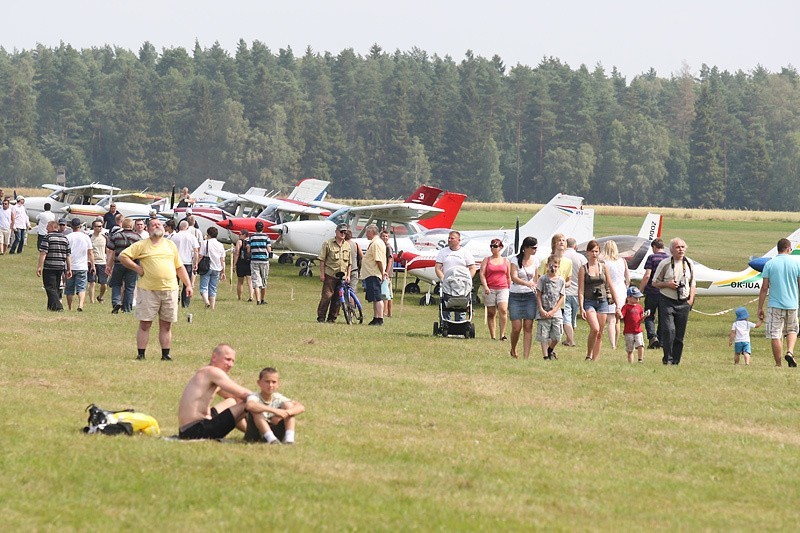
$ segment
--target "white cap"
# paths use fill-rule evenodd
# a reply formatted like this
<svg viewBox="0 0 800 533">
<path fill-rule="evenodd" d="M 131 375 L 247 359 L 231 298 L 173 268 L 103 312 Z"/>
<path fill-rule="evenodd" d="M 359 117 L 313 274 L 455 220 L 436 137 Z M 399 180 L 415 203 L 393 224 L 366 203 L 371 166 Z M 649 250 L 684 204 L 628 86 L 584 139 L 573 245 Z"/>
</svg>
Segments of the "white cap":
<svg viewBox="0 0 800 533">
<path fill-rule="evenodd" d="M 190 208 L 186 208 L 185 213 L 187 215 L 191 215 L 192 213 L 192 209 Z"/>
</svg>

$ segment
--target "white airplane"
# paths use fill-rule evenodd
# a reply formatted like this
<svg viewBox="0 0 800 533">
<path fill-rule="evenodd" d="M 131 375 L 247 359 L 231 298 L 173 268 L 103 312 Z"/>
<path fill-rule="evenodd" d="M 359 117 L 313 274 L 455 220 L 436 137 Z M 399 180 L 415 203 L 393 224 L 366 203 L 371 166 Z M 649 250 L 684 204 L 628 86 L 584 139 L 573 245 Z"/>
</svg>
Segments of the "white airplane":
<svg viewBox="0 0 800 533">
<path fill-rule="evenodd" d="M 225 243 L 236 242 L 240 229 L 229 222 L 248 218 L 255 226 L 255 217 L 276 212 L 284 212 L 288 213 L 292 210 L 309 210 L 327 217 L 330 212 L 324 209 L 307 207 L 308 202 L 324 200 L 330 182 L 311 178 L 300 181 L 286 198 L 277 198 L 274 193 L 262 188 L 252 187 L 243 194 L 211 189 L 206 191 L 206 195 L 218 197 L 222 202 L 214 204 L 196 204 L 192 207 L 174 209 L 175 220 L 181 220 L 191 212 L 203 234 L 209 227 L 216 226 L 220 229 L 218 240 Z M 265 229 L 274 223 L 265 221 Z"/>
<path fill-rule="evenodd" d="M 504 245 L 504 256 L 511 256 L 515 254 L 517 235 L 520 241 L 529 235 L 535 237 L 539 243 L 537 258 L 544 261 L 550 253 L 550 241 L 553 234 L 562 233 L 579 241 L 590 240 L 593 234 L 594 209 L 582 209 L 583 198 L 569 195 L 557 194 L 525 224 L 519 228 L 493 230 L 461 231 L 461 246 L 468 249 L 478 263 L 490 253 L 489 243 L 494 239 L 500 239 Z M 434 269 L 436 257 L 440 249 L 446 246 L 449 230 L 439 229 L 420 234 L 413 239 L 412 247 L 403 249 L 396 254 L 396 260 L 405 264 L 407 271 L 418 279 L 405 287 L 407 291 L 413 293 L 419 292 L 418 280 L 423 280 L 433 285 L 438 282 Z"/>
<path fill-rule="evenodd" d="M 661 237 L 663 226 L 663 218 L 661 214 L 649 213 L 645 218 L 640 230 L 636 236 L 630 235 L 618 235 L 596 238 L 602 251 L 604 243 L 613 239 L 617 245 L 620 257 L 624 258 L 627 262 L 631 279 L 641 279 L 644 275 L 644 266 L 648 257 L 652 254 L 651 242 L 657 237 Z M 578 244 L 577 250 L 585 255 L 587 242 Z"/>
<path fill-rule="evenodd" d="M 287 255 L 295 254 L 302 256 L 297 262 L 302 274 L 310 275 L 309 263 L 316 258 L 324 241 L 333 238 L 337 225 L 344 223 L 350 227 L 355 240 L 364 250 L 368 244 L 364 235 L 367 226 L 374 223 L 380 228 L 388 228 L 394 236 L 394 248 L 413 246 L 410 237 L 425 231 L 433 224 L 451 227 L 466 197 L 459 193 L 446 192 L 437 199 L 441 189 L 422 185 L 403 202 L 353 207 L 345 206 L 336 211 L 324 220 L 298 220 L 274 225 L 270 228 L 280 236 L 276 244 L 286 250 Z M 280 262 L 286 262 L 283 255 Z"/>
<path fill-rule="evenodd" d="M 98 217 L 103 217 L 108 211 L 112 203 L 117 206 L 117 211 L 127 217 L 148 217 L 152 211 L 165 217 L 172 217 L 171 207 L 169 198 L 142 192 L 117 194 L 109 193 L 97 196 L 98 200 L 93 205 L 79 202 L 68 204 L 59 210 L 70 218 L 76 217 L 88 224 Z M 212 180 L 206 180 L 191 193 L 192 198 L 204 197 L 209 187 L 224 185 L 224 181 Z"/>
<path fill-rule="evenodd" d="M 44 203 L 50 203 L 52 212 L 58 216 L 67 205 L 78 205 L 89 206 L 97 203 L 102 198 L 121 190 L 118 188 L 98 183 L 92 183 L 84 185 L 68 187 L 51 184 L 43 184 L 42 188 L 54 190 L 49 196 L 39 197 L 26 197 L 26 207 L 31 223 L 35 224 L 37 216 L 44 211 Z"/>
<path fill-rule="evenodd" d="M 760 293 L 762 281 L 761 272 L 751 266 L 739 272 L 715 270 L 694 261 L 694 274 L 697 281 L 697 288 L 696 293 L 700 295 L 721 296 L 754 296 Z M 792 256 L 800 259 L 800 228 L 786 237 L 792 242 Z M 776 245 L 761 257 L 750 262 L 755 266 L 763 266 L 767 261 L 777 255 Z"/>
</svg>

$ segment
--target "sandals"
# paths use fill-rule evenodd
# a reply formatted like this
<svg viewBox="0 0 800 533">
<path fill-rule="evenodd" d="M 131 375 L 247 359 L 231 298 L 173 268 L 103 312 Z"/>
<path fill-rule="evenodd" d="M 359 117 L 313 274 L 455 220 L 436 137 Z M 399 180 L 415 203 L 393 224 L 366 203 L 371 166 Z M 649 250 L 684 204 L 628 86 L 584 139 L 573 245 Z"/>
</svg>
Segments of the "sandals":
<svg viewBox="0 0 800 533">
<path fill-rule="evenodd" d="M 514 350 L 511 350 L 510 352 L 510 356 L 514 359 L 518 359 L 518 357 Z"/>
<path fill-rule="evenodd" d="M 787 351 L 787 352 L 784 357 L 789 367 L 797 367 L 797 364 L 793 356 L 793 352 Z"/>
</svg>

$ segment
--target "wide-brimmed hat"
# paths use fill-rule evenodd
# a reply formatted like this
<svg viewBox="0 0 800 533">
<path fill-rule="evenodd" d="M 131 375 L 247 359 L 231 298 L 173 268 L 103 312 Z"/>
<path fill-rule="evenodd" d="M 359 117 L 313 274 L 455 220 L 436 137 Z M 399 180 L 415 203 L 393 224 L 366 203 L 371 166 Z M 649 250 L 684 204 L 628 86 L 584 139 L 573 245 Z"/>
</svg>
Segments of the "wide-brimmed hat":
<svg viewBox="0 0 800 533">
<path fill-rule="evenodd" d="M 740 307 L 735 310 L 736 320 L 745 320 L 749 318 L 749 314 L 746 308 L 744 307 Z"/>
</svg>

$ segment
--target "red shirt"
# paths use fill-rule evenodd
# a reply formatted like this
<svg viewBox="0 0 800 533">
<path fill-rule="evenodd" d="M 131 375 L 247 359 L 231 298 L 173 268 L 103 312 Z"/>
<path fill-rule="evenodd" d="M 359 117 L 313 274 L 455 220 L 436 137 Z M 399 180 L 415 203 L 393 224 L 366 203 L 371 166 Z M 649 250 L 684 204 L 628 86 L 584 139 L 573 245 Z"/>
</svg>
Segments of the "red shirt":
<svg viewBox="0 0 800 533">
<path fill-rule="evenodd" d="M 623 334 L 637 334 L 642 332 L 641 324 L 644 311 L 643 307 L 639 304 L 626 304 L 622 307 L 621 312 L 623 317 L 624 327 Z"/>
</svg>

